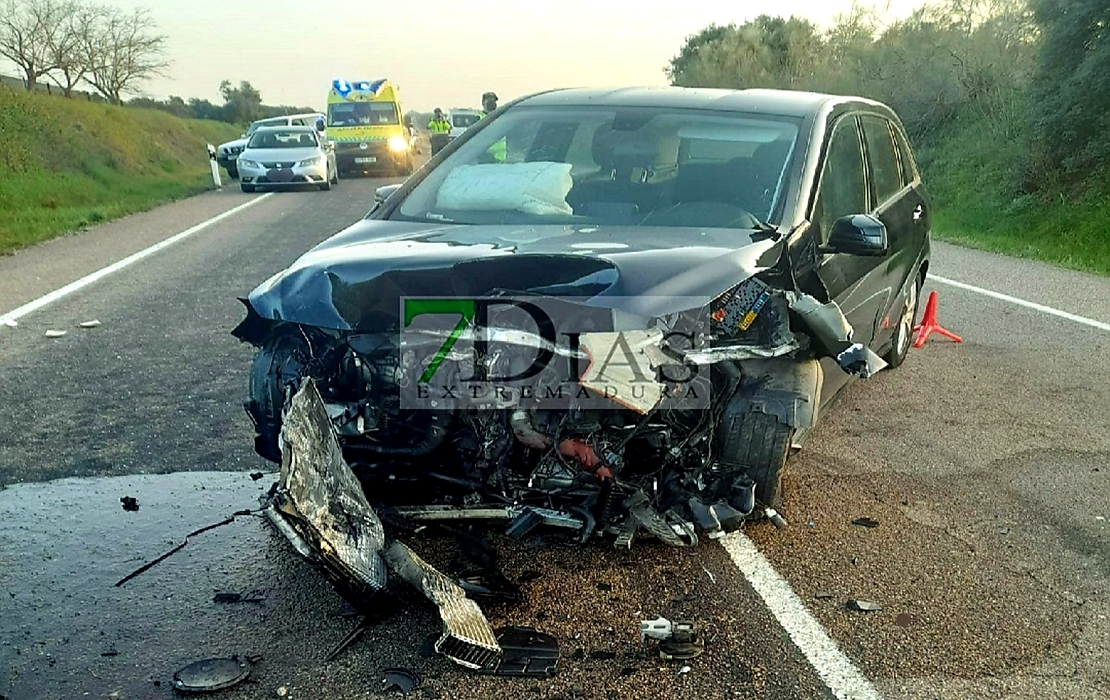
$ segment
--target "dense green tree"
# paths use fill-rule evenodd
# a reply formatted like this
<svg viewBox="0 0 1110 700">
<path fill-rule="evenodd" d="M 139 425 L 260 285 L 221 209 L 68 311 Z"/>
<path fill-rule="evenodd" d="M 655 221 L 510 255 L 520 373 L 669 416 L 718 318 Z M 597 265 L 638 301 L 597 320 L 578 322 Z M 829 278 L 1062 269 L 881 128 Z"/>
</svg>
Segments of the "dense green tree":
<svg viewBox="0 0 1110 700">
<path fill-rule="evenodd" d="M 1057 171 L 1071 181 L 1077 180 L 1088 170 L 1110 160 L 1110 3 L 1105 0 L 1034 0 L 1035 15 L 1043 33 L 1043 43 L 1032 93 L 1036 167 Z"/>
</svg>

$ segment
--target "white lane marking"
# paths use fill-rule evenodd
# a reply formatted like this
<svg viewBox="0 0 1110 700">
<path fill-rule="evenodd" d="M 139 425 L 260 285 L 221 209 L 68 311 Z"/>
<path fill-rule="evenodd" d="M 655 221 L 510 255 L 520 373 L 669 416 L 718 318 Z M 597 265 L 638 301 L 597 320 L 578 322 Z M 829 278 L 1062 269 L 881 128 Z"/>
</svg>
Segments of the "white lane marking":
<svg viewBox="0 0 1110 700">
<path fill-rule="evenodd" d="M 132 264 L 141 260 L 244 210 L 272 196 L 272 192 L 262 195 L 211 218 L 175 235 L 62 287 L 19 307 L 0 317 L 0 325 L 9 325 L 20 318 L 40 309 Z"/>
<path fill-rule="evenodd" d="M 826 685 L 838 700 L 881 700 L 881 696 L 869 681 L 840 650 L 782 576 L 777 572 L 749 538 L 741 532 L 732 532 L 719 540 L 737 567 L 764 601 L 768 608 Z"/>
<path fill-rule="evenodd" d="M 1015 297 L 956 281 L 929 273 L 926 281 L 934 280 L 941 283 L 1021 306 L 1047 314 L 1055 316 L 1105 331 L 1110 331 L 1110 323 L 1106 323 Z"/>
</svg>

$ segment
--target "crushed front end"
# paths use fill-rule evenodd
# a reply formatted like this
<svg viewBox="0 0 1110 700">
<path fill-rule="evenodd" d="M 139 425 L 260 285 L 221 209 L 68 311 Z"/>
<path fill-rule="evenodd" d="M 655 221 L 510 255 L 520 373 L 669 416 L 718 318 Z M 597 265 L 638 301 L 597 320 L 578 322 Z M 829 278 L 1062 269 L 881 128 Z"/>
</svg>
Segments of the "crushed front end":
<svg viewBox="0 0 1110 700">
<path fill-rule="evenodd" d="M 746 428 L 739 420 L 752 411 L 772 416 L 790 436 L 813 425 L 821 380 L 812 345 L 835 346 L 847 370 L 867 374 L 882 365 L 866 348 L 850 344 L 851 331 L 836 307 L 752 278 L 707 305 L 694 306 L 694 300 L 668 299 L 675 311 L 654 317 L 543 296 L 501 296 L 480 300 L 406 299 L 392 326 L 375 333 L 335 331 L 292 324 L 275 324 L 261 343 L 252 370 L 248 412 L 256 425 L 258 453 L 279 462 L 282 415 L 305 379 L 314 381 L 344 462 L 382 517 L 395 522 L 486 521 L 521 539 L 537 528 L 561 531 L 582 542 L 608 535 L 618 547 L 630 547 L 635 538 L 649 536 L 675 546 L 694 546 L 702 536 L 716 537 L 739 527 L 747 517 L 774 513 L 759 466 L 735 449 Z M 783 385 L 777 366 L 794 367 L 791 381 Z M 808 318 L 811 325 L 795 333 L 797 318 Z M 657 307 L 639 299 L 623 307 Z"/>
</svg>

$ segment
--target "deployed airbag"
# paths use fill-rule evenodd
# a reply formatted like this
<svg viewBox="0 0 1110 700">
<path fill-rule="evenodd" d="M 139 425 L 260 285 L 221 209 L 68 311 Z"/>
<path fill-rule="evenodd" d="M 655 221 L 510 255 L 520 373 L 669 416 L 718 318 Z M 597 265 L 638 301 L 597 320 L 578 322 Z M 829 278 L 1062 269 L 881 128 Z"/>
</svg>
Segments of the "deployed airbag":
<svg viewBox="0 0 1110 700">
<path fill-rule="evenodd" d="M 573 215 L 573 210 L 565 200 L 573 185 L 570 164 L 549 162 L 528 162 L 524 163 L 468 165 L 455 168 L 445 179 L 438 192 L 436 206 L 440 209 L 458 211 L 516 211 L 537 215 Z"/>
</svg>

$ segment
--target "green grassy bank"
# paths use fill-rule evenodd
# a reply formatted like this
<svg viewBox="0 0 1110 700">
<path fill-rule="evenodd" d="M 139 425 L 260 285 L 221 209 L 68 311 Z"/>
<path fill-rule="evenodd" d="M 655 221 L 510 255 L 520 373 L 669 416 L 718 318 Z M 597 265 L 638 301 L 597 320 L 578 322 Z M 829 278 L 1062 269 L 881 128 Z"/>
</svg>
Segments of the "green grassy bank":
<svg viewBox="0 0 1110 700">
<path fill-rule="evenodd" d="M 212 187 L 205 143 L 217 144 L 238 136 L 239 128 L 229 124 L 180 119 L 160 111 L 120 107 L 19 92 L 0 86 L 0 253 L 5 253 L 69 232 L 149 208 Z"/>
<path fill-rule="evenodd" d="M 1034 195 L 1021 194 L 1020 177 L 1027 159 L 1028 141 L 1021 119 L 977 118 L 968 116 L 959 120 L 934 142 L 917 146 L 923 177 L 935 203 L 934 233 L 938 239 L 1015 256 L 1046 261 L 1079 270 L 1110 276 L 1110 172 L 1091 173 L 1080 188 L 1045 188 L 1045 192 Z M 1040 175 L 1033 171 L 1025 176 L 1035 181 Z"/>
</svg>

